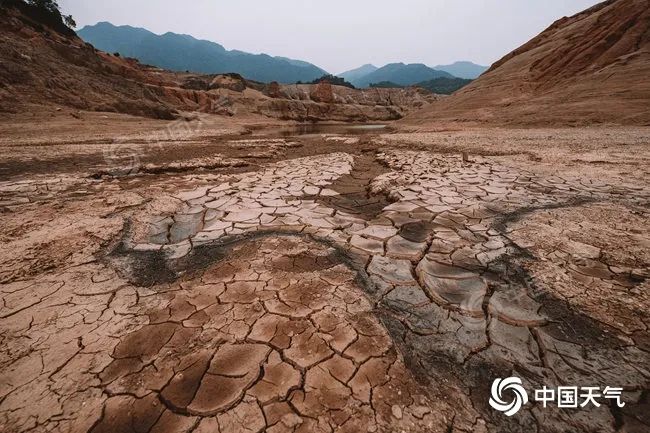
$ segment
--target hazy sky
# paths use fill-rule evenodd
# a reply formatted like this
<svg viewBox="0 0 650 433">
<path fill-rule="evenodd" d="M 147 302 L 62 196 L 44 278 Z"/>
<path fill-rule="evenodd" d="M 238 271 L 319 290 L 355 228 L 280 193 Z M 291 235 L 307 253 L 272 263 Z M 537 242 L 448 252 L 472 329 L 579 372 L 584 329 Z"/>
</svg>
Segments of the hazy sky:
<svg viewBox="0 0 650 433">
<path fill-rule="evenodd" d="M 366 63 L 382 66 L 387 63 L 402 61 L 406 63 L 445 64 L 458 60 L 470 60 L 476 63 L 488 65 L 536 35 L 558 18 L 576 13 L 599 2 L 595 0 L 405 0 L 397 1 L 375 0 L 184 0 L 113 0 L 109 1 L 87 0 L 58 0 L 63 12 L 73 15 L 80 27 L 106 20 L 117 25 L 125 24 L 146 28 L 156 33 L 175 32 L 217 42 L 229 49 L 283 56 L 309 61 L 333 73 L 339 73 Z"/>
</svg>

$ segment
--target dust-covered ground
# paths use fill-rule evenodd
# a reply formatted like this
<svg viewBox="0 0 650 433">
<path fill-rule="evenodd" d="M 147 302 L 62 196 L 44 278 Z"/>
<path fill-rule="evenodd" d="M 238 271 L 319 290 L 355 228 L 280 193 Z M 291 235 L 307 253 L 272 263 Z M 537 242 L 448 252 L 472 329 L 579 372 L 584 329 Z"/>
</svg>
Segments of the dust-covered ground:
<svg viewBox="0 0 650 433">
<path fill-rule="evenodd" d="M 15 118 L 0 123 L 0 300 L 0 432 L 294 432 L 649 431 L 650 339 L 649 128 L 493 129 L 451 130 L 423 133 L 320 134 L 296 135 L 282 133 L 281 127 L 198 116 L 172 122 L 144 120 L 111 114 L 63 112 L 39 121 Z M 489 405 L 492 382 L 512 376 L 520 378 L 530 400 L 510 418 Z M 582 408 L 561 408 L 535 400 L 534 388 L 597 387 L 602 395 Z M 603 391 L 607 387 L 622 387 L 621 404 Z M 501 396 L 507 404 L 515 396 L 507 388 Z"/>
</svg>

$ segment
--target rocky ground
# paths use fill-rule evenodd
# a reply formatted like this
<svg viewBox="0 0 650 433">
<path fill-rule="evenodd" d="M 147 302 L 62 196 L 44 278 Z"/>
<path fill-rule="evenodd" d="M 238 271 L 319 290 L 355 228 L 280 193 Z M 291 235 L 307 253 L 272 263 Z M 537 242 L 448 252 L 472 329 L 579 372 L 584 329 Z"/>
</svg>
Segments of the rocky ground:
<svg viewBox="0 0 650 433">
<path fill-rule="evenodd" d="M 0 330 L 0 431 L 124 432 L 395 431 L 413 432 L 510 431 L 647 431 L 650 378 L 650 270 L 648 128 L 498 129 L 455 130 L 415 133 L 286 135 L 277 129 L 206 119 L 166 122 L 84 112 L 87 122 L 60 112 L 25 132 L 30 119 L 3 121 L 0 162 Z M 599 407 L 563 410 L 531 401 L 510 418 L 487 405 L 493 380 L 518 375 L 527 388 L 564 386 L 623 386 L 624 408 L 606 401 Z"/>
</svg>

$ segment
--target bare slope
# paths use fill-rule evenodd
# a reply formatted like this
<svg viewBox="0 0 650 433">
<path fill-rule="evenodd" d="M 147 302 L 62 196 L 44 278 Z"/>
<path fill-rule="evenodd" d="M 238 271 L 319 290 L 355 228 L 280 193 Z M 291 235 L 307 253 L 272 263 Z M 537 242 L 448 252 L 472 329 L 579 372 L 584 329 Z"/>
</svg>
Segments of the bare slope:
<svg viewBox="0 0 650 433">
<path fill-rule="evenodd" d="M 472 121 L 501 124 L 584 124 L 605 123 L 650 125 L 650 0 L 611 0 L 597 5 L 574 16 L 560 19 L 535 38 L 498 61 L 481 77 L 449 98 L 431 105 L 405 119 L 403 123 L 422 126 L 441 121 Z"/>
</svg>

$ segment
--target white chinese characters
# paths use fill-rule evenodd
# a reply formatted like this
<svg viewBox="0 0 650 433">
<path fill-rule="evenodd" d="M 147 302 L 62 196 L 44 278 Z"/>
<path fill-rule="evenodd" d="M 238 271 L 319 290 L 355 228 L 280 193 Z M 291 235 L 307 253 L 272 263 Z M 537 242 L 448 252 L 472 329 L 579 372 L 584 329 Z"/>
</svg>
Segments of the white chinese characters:
<svg viewBox="0 0 650 433">
<path fill-rule="evenodd" d="M 614 404 L 621 408 L 626 404 L 621 400 L 623 388 L 606 386 L 602 391 L 600 387 L 586 386 L 582 387 L 572 386 L 562 386 L 555 388 L 549 388 L 545 386 L 540 389 L 535 389 L 534 401 L 541 402 L 545 409 L 549 403 L 553 403 L 560 408 L 583 408 L 591 404 L 596 407 L 600 407 L 603 399 L 607 399 L 614 400 Z"/>
<path fill-rule="evenodd" d="M 620 408 L 625 406 L 622 397 L 623 388 L 608 386 L 604 388 L 593 386 L 560 386 L 556 388 L 544 386 L 534 390 L 534 401 L 540 403 L 544 409 L 552 405 L 562 409 L 579 409 L 592 405 L 598 408 L 608 400 Z M 492 385 L 489 403 L 492 407 L 508 416 L 512 416 L 528 403 L 528 395 L 522 384 L 521 378 L 511 377 L 504 379 L 496 379 Z M 504 391 L 511 391 L 513 398 L 508 402 L 504 395 Z"/>
</svg>

